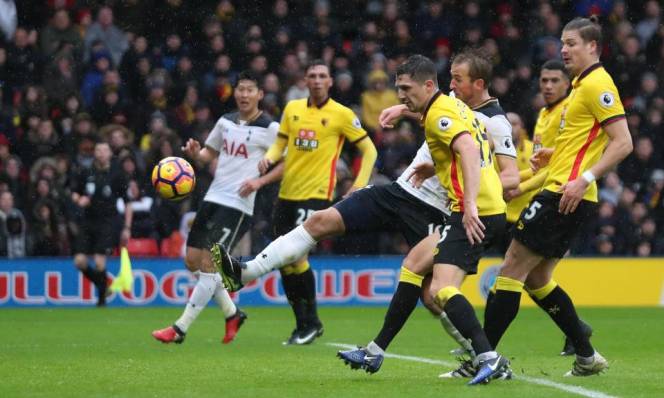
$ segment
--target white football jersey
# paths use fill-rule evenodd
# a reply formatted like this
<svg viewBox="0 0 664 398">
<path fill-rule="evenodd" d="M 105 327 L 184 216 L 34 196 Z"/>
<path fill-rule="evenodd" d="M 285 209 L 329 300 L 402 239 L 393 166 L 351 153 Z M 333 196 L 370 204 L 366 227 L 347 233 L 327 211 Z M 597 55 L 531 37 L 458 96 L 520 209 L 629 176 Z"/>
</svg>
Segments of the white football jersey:
<svg viewBox="0 0 664 398">
<path fill-rule="evenodd" d="M 256 191 L 244 198 L 238 194 L 243 181 L 259 177 L 258 164 L 276 138 L 280 125 L 264 113 L 249 123 L 239 120 L 239 112 L 234 112 L 221 116 L 206 140 L 205 145 L 219 152 L 218 162 L 213 181 L 205 196 L 204 201 L 212 202 L 239 210 L 251 216 L 253 213 Z"/>
<path fill-rule="evenodd" d="M 494 145 L 493 150 L 495 155 L 501 155 L 516 158 L 516 150 L 512 140 L 512 127 L 497 99 L 493 98 L 474 108 L 473 107 L 474 114 L 484 125 Z"/>
<path fill-rule="evenodd" d="M 414 169 L 414 166 L 424 162 L 433 163 L 433 161 L 426 140 L 417 152 L 413 160 L 397 180 L 397 183 L 410 194 L 424 202 L 440 210 L 449 216 L 452 213 L 448 207 L 448 198 L 446 189 L 442 187 L 437 176 L 431 177 L 424 181 L 422 185 L 419 189 L 414 187 L 411 182 L 407 180 Z"/>
</svg>

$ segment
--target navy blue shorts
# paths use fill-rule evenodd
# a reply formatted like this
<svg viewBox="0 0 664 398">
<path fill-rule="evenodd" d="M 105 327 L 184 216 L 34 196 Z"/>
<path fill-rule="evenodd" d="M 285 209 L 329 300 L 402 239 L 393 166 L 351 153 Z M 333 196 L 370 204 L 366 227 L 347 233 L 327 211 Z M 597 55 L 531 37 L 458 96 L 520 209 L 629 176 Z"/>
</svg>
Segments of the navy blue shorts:
<svg viewBox="0 0 664 398">
<path fill-rule="evenodd" d="M 369 186 L 355 192 L 347 198 L 334 205 L 341 215 L 344 222 L 346 233 L 359 232 L 381 231 L 387 229 L 400 231 L 411 248 L 433 232 L 440 229 L 446 222 L 446 215 L 438 209 L 425 203 L 408 193 L 395 182 L 391 184 L 378 186 Z"/>
</svg>

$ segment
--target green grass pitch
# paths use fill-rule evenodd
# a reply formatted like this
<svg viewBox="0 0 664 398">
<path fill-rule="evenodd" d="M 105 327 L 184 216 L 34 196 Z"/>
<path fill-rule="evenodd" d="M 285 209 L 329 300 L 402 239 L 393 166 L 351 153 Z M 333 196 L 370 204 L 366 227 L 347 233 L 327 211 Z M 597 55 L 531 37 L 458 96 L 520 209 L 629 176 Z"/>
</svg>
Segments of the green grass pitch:
<svg viewBox="0 0 664 398">
<path fill-rule="evenodd" d="M 449 368 L 438 363 L 425 363 L 422 358 L 450 363 L 455 361 L 447 352 L 454 346 L 436 321 L 419 307 L 390 348 L 390 353 L 418 358 L 386 358 L 381 371 L 373 375 L 351 370 L 335 357 L 337 349 L 333 344 L 365 344 L 376 335 L 386 308 L 321 308 L 320 313 L 325 326 L 325 335 L 310 346 L 281 346 L 294 325 L 289 308 L 246 308 L 249 319 L 234 342 L 226 347 L 219 342 L 224 330 L 223 316 L 216 308 L 208 307 L 189 331 L 183 345 L 164 345 L 153 340 L 149 332 L 172 323 L 182 311 L 178 308 L 80 309 L 0 309 L 0 397 L 308 397 L 491 397 L 664 397 L 664 309 L 580 309 L 581 316 L 595 327 L 594 344 L 611 362 L 611 369 L 600 377 L 566 378 L 561 376 L 570 368 L 572 359 L 557 356 L 563 338 L 548 317 L 537 309 L 523 309 L 501 344 L 500 351 L 511 358 L 516 380 L 468 388 L 462 380 L 441 380 L 436 376 Z"/>
</svg>

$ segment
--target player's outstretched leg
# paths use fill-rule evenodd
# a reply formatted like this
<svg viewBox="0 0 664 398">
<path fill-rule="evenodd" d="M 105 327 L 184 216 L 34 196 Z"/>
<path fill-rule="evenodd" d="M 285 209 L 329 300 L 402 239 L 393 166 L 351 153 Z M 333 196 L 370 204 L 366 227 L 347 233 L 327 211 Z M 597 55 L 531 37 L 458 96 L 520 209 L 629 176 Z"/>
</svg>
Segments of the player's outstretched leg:
<svg viewBox="0 0 664 398">
<path fill-rule="evenodd" d="M 213 264 L 221 276 L 223 284 L 228 291 L 233 292 L 240 290 L 243 286 L 241 279 L 243 263 L 232 257 L 223 245 L 219 243 L 214 243 L 212 246 L 210 251 Z"/>
</svg>

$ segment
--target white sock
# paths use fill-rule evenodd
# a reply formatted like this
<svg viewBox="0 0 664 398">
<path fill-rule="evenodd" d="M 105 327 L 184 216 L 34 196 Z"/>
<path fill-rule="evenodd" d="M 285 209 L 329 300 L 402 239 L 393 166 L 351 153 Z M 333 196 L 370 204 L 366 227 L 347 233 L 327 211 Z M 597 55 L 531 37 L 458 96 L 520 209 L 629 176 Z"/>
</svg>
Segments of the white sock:
<svg viewBox="0 0 664 398">
<path fill-rule="evenodd" d="M 213 297 L 214 300 L 222 311 L 226 320 L 236 314 L 237 308 L 226 289 L 224 287 L 220 280 L 216 287 Z"/>
<path fill-rule="evenodd" d="M 175 323 L 177 327 L 185 333 L 210 300 L 215 291 L 217 284 L 221 284 L 221 278 L 219 274 L 215 273 L 208 273 L 200 272 L 198 281 L 195 286 L 191 296 L 182 315 Z"/>
<path fill-rule="evenodd" d="M 372 341 L 367 345 L 366 349 L 369 354 L 374 355 L 384 355 L 384 350 L 373 341 Z"/>
<path fill-rule="evenodd" d="M 299 259 L 305 256 L 317 243 L 305 229 L 302 224 L 286 234 L 281 236 L 268 245 L 263 251 L 252 260 L 246 263 L 246 268 L 242 270 L 242 283 L 245 284 L 256 279 L 261 276 L 286 265 L 294 263 Z"/>
<path fill-rule="evenodd" d="M 464 349 L 471 354 L 473 358 L 475 354 L 470 341 L 461 335 L 461 334 L 458 330 L 453 324 L 445 312 L 443 311 L 440 316 L 440 320 L 443 327 L 447 334 L 451 337 Z"/>
<path fill-rule="evenodd" d="M 478 354 L 473 362 L 477 361 L 477 363 L 480 363 L 484 361 L 496 358 L 498 355 L 496 351 L 490 351 L 480 354 Z"/>
</svg>

